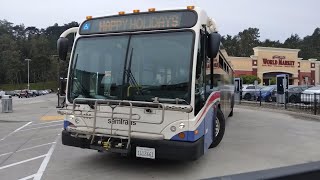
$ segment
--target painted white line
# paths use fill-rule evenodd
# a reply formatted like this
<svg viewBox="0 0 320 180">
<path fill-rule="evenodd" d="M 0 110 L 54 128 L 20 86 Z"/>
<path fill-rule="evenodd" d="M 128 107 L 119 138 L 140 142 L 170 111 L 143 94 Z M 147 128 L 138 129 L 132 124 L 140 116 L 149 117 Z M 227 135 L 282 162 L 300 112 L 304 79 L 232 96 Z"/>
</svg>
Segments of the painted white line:
<svg viewBox="0 0 320 180">
<path fill-rule="evenodd" d="M 3 166 L 0 167 L 0 170 L 4 169 L 17 165 L 27 162 L 38 159 L 44 157 L 46 157 L 48 155 L 46 154 L 42 155 L 36 157 L 21 161 L 7 165 Z"/>
<path fill-rule="evenodd" d="M 45 139 L 52 138 L 56 137 L 56 134 L 52 134 L 49 136 L 39 137 L 31 139 L 28 141 L 32 141 L 40 139 L 44 140 Z M 22 142 L 12 142 L 8 143 L 4 143 L 0 145 L 0 150 L 1 148 L 1 147 L 10 146 L 15 144 L 19 144 Z M 58 135 L 60 135 L 59 133 Z M 63 131 L 63 128 L 62 129 Z"/>
<path fill-rule="evenodd" d="M 11 152 L 0 154 L 0 157 L 3 156 L 18 152 L 19 152 L 32 149 L 44 146 L 49 145 L 57 142 L 50 142 L 52 143 L 48 143 L 35 146 L 27 148 L 22 149 L 14 152 Z"/>
<path fill-rule="evenodd" d="M 63 124 L 63 120 L 58 120 L 60 121 L 54 121 L 42 123 L 32 124 L 31 126 L 43 125 L 44 124 L 58 123 Z"/>
<path fill-rule="evenodd" d="M 21 127 L 15 130 L 14 132 L 18 132 L 18 131 L 32 123 L 33 122 L 28 122 L 28 123 Z"/>
<path fill-rule="evenodd" d="M 39 127 L 26 129 L 19 131 L 20 132 L 28 131 L 29 130 L 40 129 L 50 127 L 58 126 L 62 126 L 62 124 L 55 124 L 57 125 L 52 125 Z"/>
<path fill-rule="evenodd" d="M 19 179 L 20 180 L 27 180 L 33 178 L 34 178 L 35 174 L 32 174 L 32 175 Z"/>
<path fill-rule="evenodd" d="M 29 122 L 24 125 L 15 130 L 7 135 L 1 139 L 0 140 L 1 141 L 2 141 L 11 135 L 19 131 L 25 127 L 32 123 L 33 122 Z"/>
<path fill-rule="evenodd" d="M 37 174 L 36 172 L 34 179 L 32 180 L 41 180 L 41 178 L 47 166 L 52 155 L 56 145 L 56 143 L 54 143 L 49 150 L 46 156 L 41 164 L 40 169 L 39 167 Z M 59 137 L 59 135 L 58 135 L 55 141 L 56 142 L 57 142 L 57 141 Z"/>
</svg>

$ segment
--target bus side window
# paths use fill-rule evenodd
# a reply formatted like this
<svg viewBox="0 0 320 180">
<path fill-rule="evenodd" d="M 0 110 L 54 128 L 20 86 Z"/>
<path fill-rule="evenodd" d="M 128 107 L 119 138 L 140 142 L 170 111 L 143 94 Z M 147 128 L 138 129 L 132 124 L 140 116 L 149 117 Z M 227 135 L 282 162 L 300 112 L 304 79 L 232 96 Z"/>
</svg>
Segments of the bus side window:
<svg viewBox="0 0 320 180">
<path fill-rule="evenodd" d="M 222 70 L 223 68 L 223 58 L 222 60 L 221 56 L 219 56 L 219 66 Z"/>
</svg>

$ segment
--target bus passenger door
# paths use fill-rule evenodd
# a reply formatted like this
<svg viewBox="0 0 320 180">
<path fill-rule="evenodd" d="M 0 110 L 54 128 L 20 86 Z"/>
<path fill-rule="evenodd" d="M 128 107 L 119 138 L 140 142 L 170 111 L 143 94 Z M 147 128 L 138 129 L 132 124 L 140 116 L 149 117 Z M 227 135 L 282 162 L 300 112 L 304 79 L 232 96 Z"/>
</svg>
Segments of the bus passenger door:
<svg viewBox="0 0 320 180">
<path fill-rule="evenodd" d="M 212 123 L 215 123 L 214 118 L 214 112 L 212 107 L 210 105 L 212 104 L 205 104 L 209 96 L 210 90 L 207 83 L 206 78 L 207 62 L 207 58 L 207 34 L 205 29 L 204 29 L 200 31 L 200 38 L 198 52 L 197 61 L 196 72 L 195 93 L 195 115 L 197 115 L 201 109 L 205 110 L 203 118 L 201 123 L 204 123 L 204 151 L 208 151 L 207 150 L 213 141 L 213 131 L 215 124 Z M 210 106 L 207 108 L 203 106 L 205 106 Z"/>
</svg>

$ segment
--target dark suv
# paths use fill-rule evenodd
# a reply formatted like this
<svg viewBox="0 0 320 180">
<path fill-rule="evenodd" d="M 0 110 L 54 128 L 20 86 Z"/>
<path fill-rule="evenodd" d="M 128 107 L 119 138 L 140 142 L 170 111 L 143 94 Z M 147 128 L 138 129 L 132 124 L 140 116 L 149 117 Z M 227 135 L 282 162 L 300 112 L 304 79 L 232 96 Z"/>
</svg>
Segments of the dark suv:
<svg viewBox="0 0 320 180">
<path fill-rule="evenodd" d="M 288 93 L 288 102 L 291 103 L 300 103 L 301 101 L 301 93 L 305 90 L 313 86 L 306 86 L 300 85 L 302 86 L 289 86 Z"/>
</svg>

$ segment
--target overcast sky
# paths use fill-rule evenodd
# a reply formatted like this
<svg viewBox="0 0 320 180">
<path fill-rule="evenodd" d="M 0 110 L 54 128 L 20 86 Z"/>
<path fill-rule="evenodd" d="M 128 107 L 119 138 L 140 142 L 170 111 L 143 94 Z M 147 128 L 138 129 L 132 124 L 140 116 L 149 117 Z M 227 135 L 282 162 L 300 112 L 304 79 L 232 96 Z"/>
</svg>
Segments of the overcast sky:
<svg viewBox="0 0 320 180">
<path fill-rule="evenodd" d="M 320 27 L 320 0 L 2 0 L 0 7 L 0 19 L 5 19 L 16 24 L 23 24 L 26 26 L 35 26 L 39 28 L 44 28 L 55 23 L 62 24 L 74 21 L 80 22 L 84 20 L 87 15 L 97 16 L 106 15 L 112 13 L 116 13 L 123 10 L 132 12 L 133 9 L 139 9 L 143 11 L 151 7 L 158 8 L 167 8 L 184 7 L 188 5 L 197 5 L 206 10 L 210 16 L 216 20 L 221 34 L 224 35 L 229 34 L 234 35 L 246 28 L 251 27 L 256 27 L 260 29 L 260 35 L 262 40 L 268 38 L 274 40 L 284 40 L 292 34 L 296 33 L 301 37 L 311 34 L 316 27 Z"/>
</svg>

